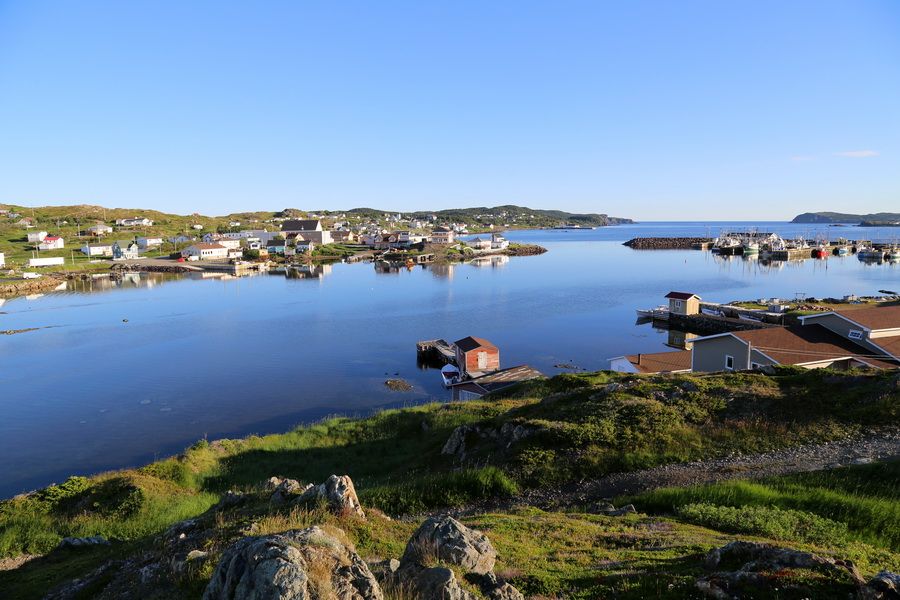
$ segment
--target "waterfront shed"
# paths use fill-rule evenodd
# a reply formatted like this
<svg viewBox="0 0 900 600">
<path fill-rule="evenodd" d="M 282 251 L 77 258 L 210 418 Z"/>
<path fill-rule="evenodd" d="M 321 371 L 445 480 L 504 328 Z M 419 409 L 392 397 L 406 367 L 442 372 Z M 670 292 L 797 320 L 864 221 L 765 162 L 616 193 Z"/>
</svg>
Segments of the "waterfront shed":
<svg viewBox="0 0 900 600">
<path fill-rule="evenodd" d="M 483 373 L 500 369 L 500 358 L 499 349 L 487 340 L 477 337 L 469 336 L 454 342 L 457 365 L 464 374 Z"/>
<path fill-rule="evenodd" d="M 692 315 L 700 313 L 700 297 L 692 293 L 673 291 L 665 296 L 669 301 L 669 310 L 671 314 L 684 315 Z"/>
</svg>

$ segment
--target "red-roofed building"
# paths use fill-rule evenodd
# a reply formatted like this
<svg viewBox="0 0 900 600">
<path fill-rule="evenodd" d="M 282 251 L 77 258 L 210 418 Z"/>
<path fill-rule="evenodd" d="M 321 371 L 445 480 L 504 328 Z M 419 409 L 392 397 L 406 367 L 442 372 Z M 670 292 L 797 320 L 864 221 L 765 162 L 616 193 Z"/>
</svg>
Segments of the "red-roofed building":
<svg viewBox="0 0 900 600">
<path fill-rule="evenodd" d="M 693 293 L 672 291 L 664 297 L 669 300 L 669 310 L 671 314 L 685 315 L 700 314 L 700 302 L 701 298 Z"/>
</svg>

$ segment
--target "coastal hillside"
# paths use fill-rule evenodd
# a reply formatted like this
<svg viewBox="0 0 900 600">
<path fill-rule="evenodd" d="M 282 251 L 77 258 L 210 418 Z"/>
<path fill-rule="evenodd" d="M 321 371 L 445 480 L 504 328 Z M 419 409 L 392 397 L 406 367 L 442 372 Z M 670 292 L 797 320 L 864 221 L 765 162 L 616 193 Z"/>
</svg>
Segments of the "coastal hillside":
<svg viewBox="0 0 900 600">
<path fill-rule="evenodd" d="M 267 563 L 246 562 L 260 547 L 316 590 L 309 598 L 330 598 L 340 586 L 352 586 L 362 598 L 673 598 L 720 597 L 839 598 L 880 589 L 879 573 L 900 571 L 900 463 L 886 461 L 900 453 L 900 380 L 896 373 L 848 373 L 781 368 L 771 372 L 643 377 L 606 372 L 571 374 L 534 381 L 480 400 L 385 411 L 364 419 L 334 418 L 278 435 L 198 442 L 182 454 L 143 467 L 68 480 L 0 503 L 0 588 L 11 598 L 123 598 L 250 598 L 227 588 L 245 580 L 275 586 Z"/>
<path fill-rule="evenodd" d="M 795 223 L 841 223 L 881 225 L 896 224 L 900 223 L 900 213 L 893 213 L 887 212 L 867 214 L 857 214 L 830 212 L 810 212 L 798 215 L 790 222 Z"/>
</svg>

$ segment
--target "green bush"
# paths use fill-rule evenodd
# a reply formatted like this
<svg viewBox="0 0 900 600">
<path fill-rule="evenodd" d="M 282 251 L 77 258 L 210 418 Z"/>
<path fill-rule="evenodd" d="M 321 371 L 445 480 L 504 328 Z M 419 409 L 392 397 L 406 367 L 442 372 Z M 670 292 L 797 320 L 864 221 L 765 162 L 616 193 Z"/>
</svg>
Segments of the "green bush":
<svg viewBox="0 0 900 600">
<path fill-rule="evenodd" d="M 366 489 L 360 494 L 362 503 L 373 505 L 391 514 L 416 514 L 430 509 L 460 506 L 473 501 L 489 497 L 508 497 L 518 492 L 518 487 L 514 481 L 498 468 L 486 467 L 479 469 L 467 469 L 445 474 L 438 474 L 409 479 L 394 485 L 388 484 Z"/>
<path fill-rule="evenodd" d="M 848 531 L 847 525 L 817 515 L 809 512 L 778 508 L 771 506 L 745 506 L 739 507 L 721 506 L 704 503 L 685 504 L 677 509 L 677 516 L 692 523 L 730 532 L 760 535 L 782 540 L 834 545 L 846 542 Z"/>
</svg>

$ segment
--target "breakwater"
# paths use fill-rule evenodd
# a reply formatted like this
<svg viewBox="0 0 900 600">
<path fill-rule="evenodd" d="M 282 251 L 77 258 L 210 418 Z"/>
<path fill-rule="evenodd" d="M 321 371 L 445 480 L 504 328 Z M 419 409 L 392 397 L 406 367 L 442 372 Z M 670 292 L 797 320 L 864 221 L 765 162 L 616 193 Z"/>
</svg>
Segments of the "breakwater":
<svg viewBox="0 0 900 600">
<path fill-rule="evenodd" d="M 622 244 L 633 249 L 649 249 L 653 250 L 664 249 L 689 249 L 711 243 L 713 239 L 702 237 L 637 237 Z"/>
</svg>

